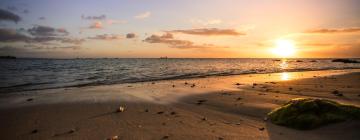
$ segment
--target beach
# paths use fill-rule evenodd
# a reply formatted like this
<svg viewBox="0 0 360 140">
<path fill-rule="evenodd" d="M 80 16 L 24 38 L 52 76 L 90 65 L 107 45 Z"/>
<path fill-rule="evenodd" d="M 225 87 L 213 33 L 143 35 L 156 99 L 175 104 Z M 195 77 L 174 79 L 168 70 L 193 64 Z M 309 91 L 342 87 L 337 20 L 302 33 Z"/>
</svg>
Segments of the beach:
<svg viewBox="0 0 360 140">
<path fill-rule="evenodd" d="M 252 140 L 304 140 L 333 140 L 342 139 L 346 140 L 359 139 L 360 121 L 349 121 L 333 124 L 312 130 L 302 131 L 275 125 L 266 119 L 267 113 L 294 98 L 322 98 L 356 106 L 360 106 L 360 69 L 350 69 L 346 70 L 332 70 L 276 73 L 258 74 L 249 74 L 226 76 L 213 76 L 202 78 L 179 79 L 119 84 L 37 90 L 19 92 L 12 94 L 0 94 L 0 139 L 97 139 L 149 139 L 153 140 L 166 139 L 182 140 L 190 139 L 233 140 L 237 139 Z M 332 94 L 336 89 L 342 96 Z"/>
</svg>

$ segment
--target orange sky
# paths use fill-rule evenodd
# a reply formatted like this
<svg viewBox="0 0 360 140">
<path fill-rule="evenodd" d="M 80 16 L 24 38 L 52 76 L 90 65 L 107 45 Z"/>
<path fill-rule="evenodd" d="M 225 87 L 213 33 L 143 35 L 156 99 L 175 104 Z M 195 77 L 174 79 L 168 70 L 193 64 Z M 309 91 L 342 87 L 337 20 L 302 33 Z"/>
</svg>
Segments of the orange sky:
<svg viewBox="0 0 360 140">
<path fill-rule="evenodd" d="M 143 0 L 126 0 L 122 1 L 108 0 L 101 1 L 93 0 L 87 1 L 83 0 L 75 1 L 68 0 L 60 1 L 35 0 L 30 2 L 25 0 L 5 0 L 0 3 L 1 14 L 5 15 L 0 21 L 0 55 L 11 55 L 22 57 L 74 58 L 81 57 L 114 57 L 118 58 L 131 57 L 157 57 L 166 56 L 170 57 L 217 58 L 264 58 L 283 57 L 270 51 L 276 47 L 276 40 L 289 40 L 294 43 L 295 53 L 287 57 L 360 57 L 360 1 L 356 0 L 222 0 L 195 1 L 187 0 L 176 0 L 172 1 L 158 0 L 149 1 Z"/>
</svg>

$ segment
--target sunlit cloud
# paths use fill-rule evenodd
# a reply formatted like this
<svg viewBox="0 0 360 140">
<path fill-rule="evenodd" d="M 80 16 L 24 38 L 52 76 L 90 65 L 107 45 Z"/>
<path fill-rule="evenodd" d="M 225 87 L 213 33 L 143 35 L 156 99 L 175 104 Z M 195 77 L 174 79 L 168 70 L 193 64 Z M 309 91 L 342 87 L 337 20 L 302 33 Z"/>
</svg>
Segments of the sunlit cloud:
<svg viewBox="0 0 360 140">
<path fill-rule="evenodd" d="M 207 20 L 199 19 L 190 19 L 190 23 L 194 25 L 206 26 L 213 25 L 217 25 L 223 23 L 223 21 L 219 19 L 211 19 Z"/>
<path fill-rule="evenodd" d="M 207 43 L 201 44 L 195 44 L 194 42 L 186 40 L 175 39 L 172 33 L 166 33 L 162 35 L 152 35 L 146 38 L 144 41 L 150 43 L 158 43 L 165 44 L 172 48 L 183 49 L 198 49 L 215 48 L 228 48 L 223 46 L 218 46 L 211 44 L 205 44 Z"/>
<path fill-rule="evenodd" d="M 180 33 L 192 35 L 212 36 L 219 36 L 223 35 L 232 36 L 246 35 L 247 34 L 243 32 L 239 32 L 234 29 L 227 29 L 209 28 L 201 28 L 199 29 L 178 30 L 173 30 L 168 32 L 175 33 Z"/>
<path fill-rule="evenodd" d="M 151 16 L 151 12 L 147 11 L 148 12 L 141 13 L 133 17 L 136 19 L 142 19 L 149 18 Z"/>
<path fill-rule="evenodd" d="M 93 23 L 87 28 L 92 29 L 102 29 L 103 27 L 103 25 L 101 21 L 97 21 Z"/>
<path fill-rule="evenodd" d="M 350 28 L 334 29 L 328 29 L 324 28 L 320 29 L 314 29 L 305 31 L 304 33 L 308 33 L 323 34 L 327 34 L 342 33 L 349 33 L 360 32 L 360 27 L 353 27 L 355 28 Z"/>
</svg>

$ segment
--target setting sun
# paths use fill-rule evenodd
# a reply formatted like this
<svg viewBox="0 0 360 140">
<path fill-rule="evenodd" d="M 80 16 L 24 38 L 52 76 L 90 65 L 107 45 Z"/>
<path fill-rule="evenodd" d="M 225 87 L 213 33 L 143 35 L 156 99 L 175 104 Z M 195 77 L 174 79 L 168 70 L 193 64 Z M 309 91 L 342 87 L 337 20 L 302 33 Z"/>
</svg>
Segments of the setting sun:
<svg viewBox="0 0 360 140">
<path fill-rule="evenodd" d="M 281 39 L 277 39 L 275 43 L 276 46 L 273 50 L 272 48 L 272 53 L 276 54 L 277 56 L 284 57 L 289 57 L 293 56 L 296 52 L 296 49 L 293 41 L 291 40 Z"/>
</svg>

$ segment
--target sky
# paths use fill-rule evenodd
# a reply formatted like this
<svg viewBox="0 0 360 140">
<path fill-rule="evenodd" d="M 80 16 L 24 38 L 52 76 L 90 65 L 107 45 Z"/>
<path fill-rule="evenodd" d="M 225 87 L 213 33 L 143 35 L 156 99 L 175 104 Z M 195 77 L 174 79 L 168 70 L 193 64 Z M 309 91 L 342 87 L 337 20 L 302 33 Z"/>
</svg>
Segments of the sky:
<svg viewBox="0 0 360 140">
<path fill-rule="evenodd" d="M 18 57 L 51 58 L 156 58 L 166 56 L 176 58 L 272 58 L 283 57 L 280 52 L 290 49 L 277 49 L 278 53 L 273 52 L 279 41 L 288 41 L 293 43 L 294 53 L 285 57 L 304 58 L 311 58 L 360 57 L 360 0 L 0 0 L 0 55 L 10 55 Z"/>
</svg>

